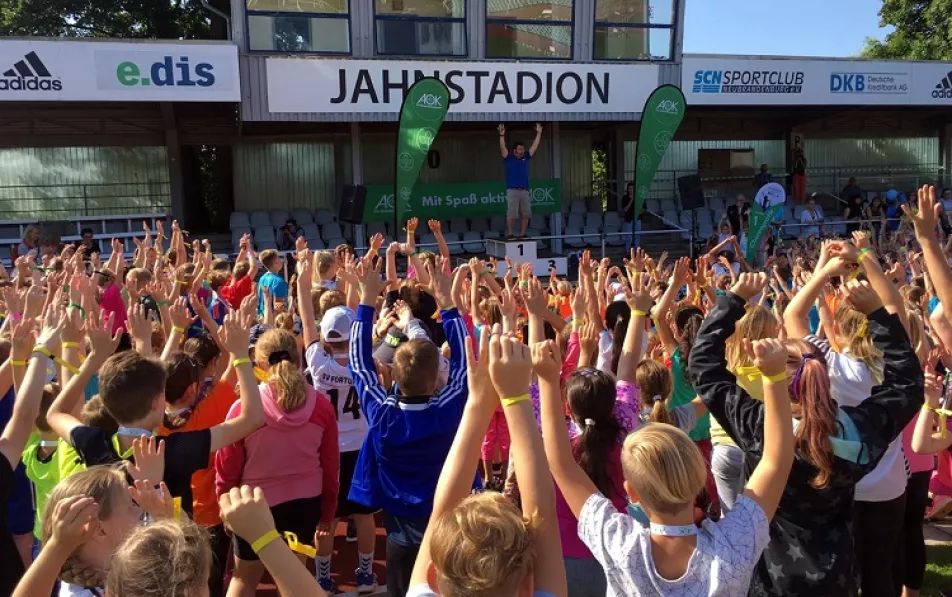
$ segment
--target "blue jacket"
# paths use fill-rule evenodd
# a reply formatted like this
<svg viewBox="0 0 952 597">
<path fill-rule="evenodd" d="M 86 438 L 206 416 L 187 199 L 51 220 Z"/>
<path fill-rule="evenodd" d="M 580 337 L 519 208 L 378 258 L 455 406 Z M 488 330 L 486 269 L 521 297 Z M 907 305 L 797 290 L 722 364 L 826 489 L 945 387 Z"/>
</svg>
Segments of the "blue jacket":
<svg viewBox="0 0 952 597">
<path fill-rule="evenodd" d="M 460 423 L 468 393 L 464 340 L 467 334 L 465 325 L 456 308 L 442 312 L 443 325 L 451 351 L 448 383 L 441 391 L 424 403 L 414 404 L 399 401 L 397 395 L 389 392 L 380 384 L 372 354 L 373 307 L 360 305 L 352 328 L 349 366 L 362 410 L 368 420 L 369 432 L 360 451 L 348 497 L 352 501 L 371 508 L 381 508 L 391 516 L 428 519 L 432 511 L 434 495 L 438 479 Z"/>
</svg>

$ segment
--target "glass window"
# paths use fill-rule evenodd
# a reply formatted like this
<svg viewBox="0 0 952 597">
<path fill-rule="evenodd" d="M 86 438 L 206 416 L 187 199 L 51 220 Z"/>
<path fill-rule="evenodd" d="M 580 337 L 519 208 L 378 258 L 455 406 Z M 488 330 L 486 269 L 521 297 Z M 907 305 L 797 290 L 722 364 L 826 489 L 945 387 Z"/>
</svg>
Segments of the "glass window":
<svg viewBox="0 0 952 597">
<path fill-rule="evenodd" d="M 411 18 L 420 17 L 465 19 L 465 0 L 407 0 L 375 0 L 375 12 L 377 16 L 401 16 Z"/>
<path fill-rule="evenodd" d="M 488 27 L 488 35 L 487 56 L 495 58 L 550 58 L 569 59 L 572 55 L 572 26 L 556 26 L 550 25 L 490 23 Z"/>
<path fill-rule="evenodd" d="M 674 0 L 596 0 L 595 15 L 596 22 L 601 23 L 630 24 L 648 24 L 669 25 L 673 24 L 674 8 Z"/>
<path fill-rule="evenodd" d="M 348 0 L 246 0 L 248 11 L 269 12 L 294 12 L 324 14 L 347 14 L 349 10 Z"/>
<path fill-rule="evenodd" d="M 487 19 L 517 20 L 536 20 L 555 21 L 571 23 L 573 19 L 573 0 L 487 0 Z M 614 0 L 620 2 L 625 0 Z"/>
<path fill-rule="evenodd" d="M 270 15 L 248 14 L 249 48 L 253 51 L 340 53 L 350 53 L 349 18 L 327 18 L 292 15 Z"/>
<path fill-rule="evenodd" d="M 595 37 L 595 59 L 608 60 L 634 60 L 663 61 L 672 59 L 673 47 L 674 0 L 596 0 L 594 33 Z"/>
<path fill-rule="evenodd" d="M 623 27 L 597 25 L 595 29 L 595 58 L 609 60 L 671 60 L 672 32 L 669 28 Z"/>
<path fill-rule="evenodd" d="M 376 50 L 377 55 L 467 56 L 465 0 L 374 0 L 375 16 Z"/>
<path fill-rule="evenodd" d="M 488 58 L 535 58 L 572 59 L 574 0 L 487 0 L 487 43 L 486 54 Z"/>
<path fill-rule="evenodd" d="M 466 55 L 465 38 L 465 24 L 461 22 L 402 20 L 376 20 L 377 53 L 389 55 L 441 55 L 462 56 Z"/>
</svg>

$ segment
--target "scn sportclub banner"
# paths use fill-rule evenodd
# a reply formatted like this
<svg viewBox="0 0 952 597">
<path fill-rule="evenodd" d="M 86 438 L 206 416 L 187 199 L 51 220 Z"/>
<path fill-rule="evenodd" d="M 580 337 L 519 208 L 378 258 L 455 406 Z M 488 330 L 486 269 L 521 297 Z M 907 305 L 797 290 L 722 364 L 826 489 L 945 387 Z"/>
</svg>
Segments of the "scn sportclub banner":
<svg viewBox="0 0 952 597">
<path fill-rule="evenodd" d="M 452 218 L 471 218 L 505 216 L 507 207 L 505 183 L 501 181 L 434 184 L 416 184 L 409 202 L 401 206 L 401 220 L 412 218 L 446 220 Z M 394 197 L 392 185 L 368 185 L 364 213 L 364 222 L 393 222 Z M 531 205 L 533 213 L 548 214 L 558 212 L 562 207 L 560 179 L 530 180 Z"/>
</svg>

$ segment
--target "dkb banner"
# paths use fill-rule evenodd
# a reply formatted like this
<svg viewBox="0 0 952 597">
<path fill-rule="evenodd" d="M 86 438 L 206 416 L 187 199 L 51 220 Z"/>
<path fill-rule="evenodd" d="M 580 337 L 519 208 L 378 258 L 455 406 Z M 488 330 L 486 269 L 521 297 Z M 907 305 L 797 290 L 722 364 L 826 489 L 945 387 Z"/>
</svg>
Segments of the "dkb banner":
<svg viewBox="0 0 952 597">
<path fill-rule="evenodd" d="M 668 147 L 684 117 L 686 106 L 684 95 L 679 88 L 673 85 L 664 85 L 657 88 L 647 99 L 643 110 L 636 150 L 636 197 L 634 209 L 635 215 L 640 214 L 647 197 L 657 170 Z"/>
<path fill-rule="evenodd" d="M 782 213 L 786 197 L 784 188 L 779 183 L 768 183 L 761 187 L 751 207 L 746 243 L 744 250 L 746 260 L 750 263 L 754 263 L 758 248 L 772 221 L 779 218 Z"/>
<path fill-rule="evenodd" d="M 415 217 L 425 220 L 430 218 L 445 221 L 451 218 L 471 218 L 505 216 L 507 204 L 505 183 L 501 181 L 434 184 L 420 184 L 415 187 L 409 202 L 401 203 L 400 218 L 404 220 Z M 368 185 L 363 218 L 364 222 L 392 221 L 394 216 L 394 200 L 393 189 L 386 185 Z M 562 208 L 560 179 L 530 180 L 530 193 L 532 212 L 542 214 L 556 213 Z"/>
<path fill-rule="evenodd" d="M 449 93 L 445 84 L 438 79 L 430 77 L 421 79 L 408 89 L 402 105 L 396 146 L 395 195 L 398 199 L 394 214 L 395 230 L 400 230 L 402 221 L 400 217 L 408 217 L 414 187 L 423 164 L 448 110 L 449 104 Z"/>
</svg>

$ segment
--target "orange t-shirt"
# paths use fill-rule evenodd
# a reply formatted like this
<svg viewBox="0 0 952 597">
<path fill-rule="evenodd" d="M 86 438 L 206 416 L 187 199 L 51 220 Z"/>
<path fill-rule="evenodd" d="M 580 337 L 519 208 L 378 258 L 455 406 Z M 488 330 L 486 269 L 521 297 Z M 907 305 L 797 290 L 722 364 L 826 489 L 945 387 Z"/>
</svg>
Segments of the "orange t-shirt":
<svg viewBox="0 0 952 597">
<path fill-rule="evenodd" d="M 238 397 L 233 388 L 220 382 L 216 382 L 208 395 L 200 402 L 183 427 L 176 429 L 159 428 L 159 435 L 168 435 L 180 432 L 206 430 L 224 422 L 231 407 Z M 193 500 L 193 518 L 195 523 L 205 527 L 213 527 L 221 524 L 220 511 L 215 491 L 215 452 L 210 452 L 208 468 L 197 471 L 192 475 L 191 484 Z"/>
</svg>

